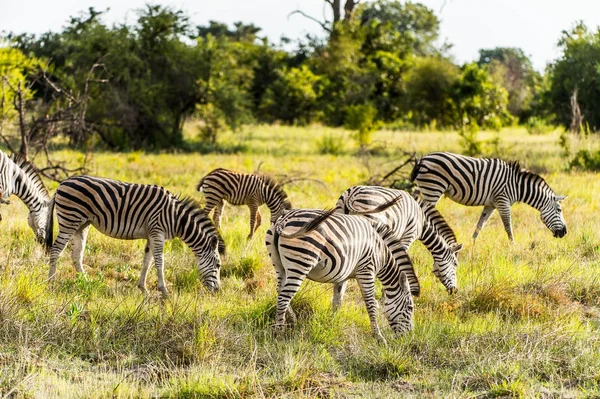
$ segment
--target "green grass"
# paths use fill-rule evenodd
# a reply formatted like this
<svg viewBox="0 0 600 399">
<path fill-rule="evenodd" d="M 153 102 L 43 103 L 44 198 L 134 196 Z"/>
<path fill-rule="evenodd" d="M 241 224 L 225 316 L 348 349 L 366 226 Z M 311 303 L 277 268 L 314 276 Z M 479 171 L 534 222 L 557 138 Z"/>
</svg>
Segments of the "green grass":
<svg viewBox="0 0 600 399">
<path fill-rule="evenodd" d="M 245 241 L 249 228 L 248 208 L 227 206 L 221 223 L 229 254 L 223 259 L 222 290 L 213 296 L 197 281 L 192 253 L 177 239 L 165 247 L 166 276 L 172 296 L 165 302 L 157 292 L 155 271 L 149 273 L 150 296 L 145 298 L 136 287 L 144 249 L 142 241 L 117 241 L 91 231 L 85 254 L 87 278 L 76 276 L 67 250 L 60 258 L 56 286 L 48 286 L 46 257 L 26 223 L 27 208 L 15 198 L 2 212 L 0 243 L 0 393 L 15 397 L 181 397 L 185 398 L 310 397 L 596 397 L 600 395 L 600 181 L 597 174 L 565 172 L 557 133 L 530 137 L 523 128 L 502 131 L 499 146 L 506 158 L 520 159 L 525 166 L 541 172 L 557 193 L 570 196 L 562 205 L 570 234 L 558 240 L 542 225 L 538 212 L 522 204 L 512 207 L 516 244 L 509 244 L 497 213 L 492 217 L 474 245 L 470 238 L 481 210 L 442 200 L 438 206 L 466 247 L 459 255 L 459 294 L 450 297 L 432 274 L 432 259 L 419 242 L 410 249 L 422 286 L 422 295 L 416 300 L 415 331 L 395 338 L 382 315 L 378 317 L 389 346 L 379 346 L 371 336 L 367 314 L 356 283 L 351 281 L 343 308 L 333 316 L 331 309 L 332 286 L 306 282 L 293 302 L 299 323 L 280 336 L 273 334 L 276 281 L 263 241 L 267 226 L 262 225 L 251 242 Z M 223 136 L 219 148 L 223 153 L 95 153 L 92 165 L 92 174 L 135 182 L 165 185 L 171 191 L 202 198 L 193 188 L 203 175 L 217 166 L 250 172 L 260 165 L 263 172 L 300 175 L 325 182 L 326 187 L 307 180 L 285 188 L 296 207 L 330 207 L 347 187 L 367 180 L 370 171 L 391 169 L 395 148 L 422 153 L 438 150 L 461 151 L 459 136 L 454 133 L 377 132 L 374 141 L 388 143 L 385 152 L 368 160 L 355 156 L 357 148 L 347 132 L 335 129 L 258 126 Z M 344 141 L 339 156 L 319 154 L 323 136 Z M 53 155 L 68 162 L 82 155 L 62 149 Z M 492 140 L 496 133 L 480 133 L 482 140 Z M 188 136 L 194 137 L 193 124 L 188 125 Z M 263 220 L 268 220 L 268 209 L 263 210 Z"/>
</svg>

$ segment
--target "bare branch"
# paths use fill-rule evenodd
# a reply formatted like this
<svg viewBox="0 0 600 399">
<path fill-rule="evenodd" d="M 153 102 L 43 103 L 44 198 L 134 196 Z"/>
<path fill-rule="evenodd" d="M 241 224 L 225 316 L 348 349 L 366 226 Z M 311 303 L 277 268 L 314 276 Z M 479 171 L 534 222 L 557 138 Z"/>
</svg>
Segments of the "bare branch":
<svg viewBox="0 0 600 399">
<path fill-rule="evenodd" d="M 327 25 L 327 22 L 322 22 L 315 18 L 307 14 L 300 10 L 295 10 L 288 14 L 288 20 L 292 15 L 297 14 L 299 14 L 310 20 L 311 20 L 319 24 L 323 29 L 329 33 L 332 33 L 332 29 Z"/>
</svg>

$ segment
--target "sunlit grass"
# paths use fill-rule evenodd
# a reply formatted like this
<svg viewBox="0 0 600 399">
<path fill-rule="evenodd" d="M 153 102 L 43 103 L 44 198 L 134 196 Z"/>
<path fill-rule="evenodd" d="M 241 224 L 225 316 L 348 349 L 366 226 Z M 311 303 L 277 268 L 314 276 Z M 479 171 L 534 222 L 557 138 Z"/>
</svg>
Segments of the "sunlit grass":
<svg viewBox="0 0 600 399">
<path fill-rule="evenodd" d="M 598 174 L 565 172 L 557 133 L 529 137 L 522 128 L 502 131 L 500 145 L 506 159 L 520 159 L 525 166 L 541 172 L 557 193 L 569 196 L 563 207 L 569 233 L 564 239 L 555 239 L 541 222 L 538 212 L 522 204 L 512 207 L 516 244 L 509 243 L 498 215 L 493 215 L 475 244 L 470 238 L 482 209 L 461 206 L 443 198 L 438 207 L 465 246 L 459 257 L 459 293 L 450 297 L 432 274 L 432 258 L 418 242 L 409 250 L 422 285 L 422 295 L 416 299 L 415 331 L 395 338 L 381 313 L 378 318 L 389 346 L 380 346 L 372 339 L 367 314 L 356 283 L 350 282 L 343 307 L 334 315 L 331 309 L 332 286 L 306 282 L 293 302 L 299 322 L 282 335 L 273 334 L 276 294 L 275 276 L 263 242 L 269 210 L 262 210 L 264 223 L 250 242 L 245 241 L 249 231 L 248 208 L 226 206 L 221 228 L 229 251 L 223 262 L 222 290 L 213 296 L 198 282 L 192 253 L 177 239 L 165 246 L 166 276 L 172 296 L 164 302 L 156 290 L 156 273 L 151 269 L 148 280 L 149 298 L 136 289 L 145 244 L 140 241 L 117 241 L 91 231 L 84 259 L 88 276 L 76 276 L 67 249 L 59 260 L 57 282 L 52 286 L 46 282 L 48 268 L 45 256 L 26 223 L 27 208 L 16 199 L 2 211 L 0 242 L 0 393 L 26 397 L 200 397 L 223 398 L 260 397 L 487 397 L 596 396 L 600 395 L 600 180 Z M 260 165 L 261 172 L 298 174 L 322 181 L 326 186 L 307 181 L 285 187 L 295 207 L 330 207 L 347 187 L 367 180 L 369 171 L 347 131 L 317 127 L 257 126 L 219 138 L 224 153 L 95 153 L 91 166 L 92 174 L 128 181 L 163 185 L 173 192 L 203 198 L 194 188 L 200 177 L 217 166 L 251 173 Z M 456 133 L 383 131 L 376 134 L 374 140 L 420 154 L 436 150 L 461 151 Z M 326 135 L 345 138 L 344 149 L 339 156 L 319 154 L 318 143 Z M 53 153 L 58 159 L 77 160 L 79 153 L 63 150 Z M 390 154 L 370 159 L 372 167 L 392 158 Z M 481 140 L 492 140 L 497 133 L 480 133 Z M 185 134 L 194 137 L 192 124 Z M 52 193 L 58 185 L 49 183 Z"/>
</svg>

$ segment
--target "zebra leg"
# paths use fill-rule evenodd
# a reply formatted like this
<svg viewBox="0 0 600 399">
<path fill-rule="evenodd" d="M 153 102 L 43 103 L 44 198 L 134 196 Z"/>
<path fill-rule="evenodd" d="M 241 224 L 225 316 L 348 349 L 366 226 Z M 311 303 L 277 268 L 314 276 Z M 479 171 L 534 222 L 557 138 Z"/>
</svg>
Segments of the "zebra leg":
<svg viewBox="0 0 600 399">
<path fill-rule="evenodd" d="M 221 224 L 220 220 L 223 212 L 224 204 L 222 200 L 216 204 L 214 213 L 213 218 L 214 223 L 217 228 L 220 228 Z"/>
<path fill-rule="evenodd" d="M 158 288 L 164 297 L 168 297 L 168 292 L 164 278 L 164 265 L 163 261 L 164 241 L 164 237 L 160 234 L 150 236 L 149 241 L 150 247 L 153 253 L 156 269 L 157 270 Z"/>
<path fill-rule="evenodd" d="M 506 232 L 510 241 L 514 243 L 514 239 L 512 229 L 511 217 L 510 204 L 505 203 L 501 203 L 496 205 L 496 209 L 497 208 L 500 215 Z"/>
<path fill-rule="evenodd" d="M 382 343 L 386 343 L 385 339 L 381 333 L 376 320 L 377 304 L 374 293 L 375 287 L 375 276 L 371 273 L 366 274 L 361 274 L 356 276 L 366 306 L 370 321 L 373 336 Z"/>
<path fill-rule="evenodd" d="M 276 331 L 282 331 L 285 327 L 285 317 L 287 312 L 290 307 L 290 302 L 299 289 L 306 275 L 293 273 L 293 276 L 287 275 L 278 294 L 275 328 Z"/>
<path fill-rule="evenodd" d="M 273 232 L 273 225 L 266 233 L 266 244 L 267 250 L 272 261 L 273 266 L 275 270 L 277 279 L 277 292 L 279 296 L 285 281 L 286 273 L 284 268 L 282 264 L 280 256 L 276 246 L 274 245 Z M 291 323 L 295 324 L 297 320 L 296 315 L 289 305 L 286 313 L 289 318 Z"/>
<path fill-rule="evenodd" d="M 484 206 L 484 208 L 481 215 L 474 233 L 473 234 L 473 239 L 475 240 L 478 236 L 480 232 L 490 217 L 493 213 L 495 209 L 493 206 Z"/>
<path fill-rule="evenodd" d="M 89 224 L 83 226 L 73 234 L 72 239 L 72 259 L 74 263 L 75 268 L 77 272 L 85 274 L 83 267 L 83 262 L 84 252 L 86 244 L 87 238 L 90 228 Z"/>
<path fill-rule="evenodd" d="M 50 251 L 50 261 L 49 280 L 54 282 L 56 270 L 56 266 L 58 258 L 73 235 L 78 229 L 68 230 L 65 231 L 64 229 L 59 231 L 59 233 Z"/>
<path fill-rule="evenodd" d="M 346 281 L 339 283 L 335 283 L 333 286 L 333 298 L 332 303 L 333 313 L 337 312 L 342 303 L 344 295 L 346 291 L 348 281 L 346 279 Z"/>
<path fill-rule="evenodd" d="M 150 246 L 149 241 L 145 247 L 143 261 L 139 279 L 138 282 L 138 288 L 146 294 L 148 294 L 148 291 L 146 287 L 146 283 L 148 270 L 150 265 L 152 261 L 153 256 L 150 250 Z"/>
<path fill-rule="evenodd" d="M 260 220 L 257 226 L 257 223 L 256 225 L 257 219 L 258 207 L 256 203 L 251 201 L 248 205 L 248 206 L 250 210 L 250 232 L 247 238 L 247 241 L 251 239 L 254 233 L 260 224 Z"/>
</svg>

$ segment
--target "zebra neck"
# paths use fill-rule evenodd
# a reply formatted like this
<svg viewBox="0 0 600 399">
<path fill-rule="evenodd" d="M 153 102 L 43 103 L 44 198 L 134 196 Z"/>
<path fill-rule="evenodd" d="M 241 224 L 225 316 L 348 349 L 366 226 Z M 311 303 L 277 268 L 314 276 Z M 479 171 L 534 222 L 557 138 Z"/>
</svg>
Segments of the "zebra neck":
<svg viewBox="0 0 600 399">
<path fill-rule="evenodd" d="M 384 264 L 381 268 L 377 273 L 377 277 L 380 281 L 382 285 L 383 289 L 388 297 L 394 297 L 396 294 L 398 283 L 400 280 L 400 273 L 401 271 L 398 265 L 405 263 L 402 259 L 396 259 L 396 257 L 403 258 L 403 256 L 399 254 L 395 254 L 395 256 L 391 256 L 391 255 L 386 259 Z M 405 256 L 406 252 L 402 251 Z"/>
<path fill-rule="evenodd" d="M 418 238 L 424 245 L 428 251 L 432 254 L 434 260 L 438 261 L 442 260 L 441 257 L 442 250 L 449 245 L 443 238 L 435 229 L 431 224 L 427 224 L 424 228 L 421 237 Z"/>
<path fill-rule="evenodd" d="M 541 211 L 548 198 L 548 191 L 542 182 L 541 177 L 531 174 L 521 174 L 517 183 L 518 189 L 518 194 L 515 202 L 518 201 L 522 202 L 540 211 Z"/>
<path fill-rule="evenodd" d="M 12 181 L 13 182 L 12 193 L 18 197 L 23 201 L 30 211 L 33 210 L 40 210 L 44 204 L 48 200 L 47 195 L 40 190 L 35 184 L 34 182 L 22 169 L 15 165 L 15 172 Z"/>
</svg>

